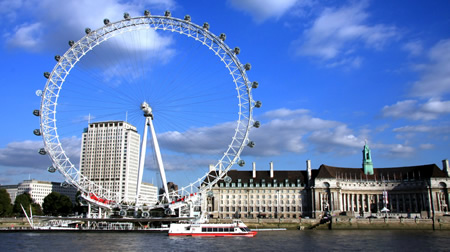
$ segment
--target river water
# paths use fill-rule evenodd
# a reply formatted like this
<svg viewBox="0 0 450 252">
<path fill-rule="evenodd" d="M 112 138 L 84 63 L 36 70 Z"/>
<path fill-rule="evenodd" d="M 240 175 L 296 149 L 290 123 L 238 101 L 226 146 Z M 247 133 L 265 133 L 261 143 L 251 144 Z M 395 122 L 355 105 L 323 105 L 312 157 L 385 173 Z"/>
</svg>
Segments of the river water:
<svg viewBox="0 0 450 252">
<path fill-rule="evenodd" d="M 9 233 L 0 233 L 0 251 L 93 251 L 97 252 L 106 251 L 237 251 L 247 251 L 251 252 L 264 251 L 354 251 L 450 251 L 450 231 L 433 231 L 429 230 L 423 231 L 395 230 L 323 230 L 301 231 L 260 231 L 254 238 L 242 237 L 171 237 L 161 233 L 135 233 L 131 232 L 123 233 L 58 232 L 46 233 L 31 232 Z"/>
</svg>

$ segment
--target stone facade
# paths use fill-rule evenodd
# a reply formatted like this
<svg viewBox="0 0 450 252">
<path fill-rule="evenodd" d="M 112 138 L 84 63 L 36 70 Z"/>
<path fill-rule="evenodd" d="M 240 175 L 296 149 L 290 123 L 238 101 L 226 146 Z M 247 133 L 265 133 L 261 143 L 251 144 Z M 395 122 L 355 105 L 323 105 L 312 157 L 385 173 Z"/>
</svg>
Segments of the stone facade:
<svg viewBox="0 0 450 252">
<path fill-rule="evenodd" d="M 336 216 L 371 217 L 382 217 L 431 218 L 449 213 L 449 194 L 447 189 L 450 182 L 448 167 L 448 160 L 443 160 L 443 170 L 434 164 L 405 167 L 385 168 L 374 168 L 366 174 L 364 168 L 347 168 L 322 165 L 317 169 L 311 169 L 311 162 L 307 160 L 306 170 L 274 170 L 272 162 L 268 171 L 256 171 L 254 164 L 252 171 L 244 171 L 230 170 L 223 179 L 213 186 L 207 198 L 207 212 L 211 218 L 279 218 L 290 219 L 302 217 L 321 218 L 329 214 Z M 212 175 L 217 171 L 211 171 Z"/>
</svg>

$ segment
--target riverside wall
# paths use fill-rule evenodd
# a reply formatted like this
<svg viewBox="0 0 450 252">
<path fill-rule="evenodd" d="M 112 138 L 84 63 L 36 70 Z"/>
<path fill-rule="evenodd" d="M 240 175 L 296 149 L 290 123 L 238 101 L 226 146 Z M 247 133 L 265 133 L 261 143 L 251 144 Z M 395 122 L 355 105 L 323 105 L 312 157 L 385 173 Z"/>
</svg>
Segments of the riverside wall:
<svg viewBox="0 0 450 252">
<path fill-rule="evenodd" d="M 378 229 L 395 230 L 450 230 L 450 216 L 437 217 L 434 219 L 416 219 L 400 218 L 396 219 L 384 218 L 379 218 L 367 219 L 343 216 L 333 217 L 332 218 L 331 222 L 324 222 L 318 219 L 245 219 L 241 219 L 250 229 L 266 229 L 285 228 L 289 230 L 329 229 L 336 230 L 374 230 Z M 26 219 L 27 218 L 0 218 L 0 228 L 22 228 L 20 227 L 26 228 L 30 227 Z M 231 219 L 210 219 L 209 223 L 224 223 L 231 222 Z"/>
<path fill-rule="evenodd" d="M 436 217 L 435 220 L 431 219 L 422 219 L 418 218 L 414 219 L 400 218 L 396 219 L 384 218 L 362 219 L 344 216 L 340 216 L 338 217 L 332 217 L 331 222 L 325 222 L 318 219 L 241 219 L 249 228 L 256 229 L 261 229 L 284 228 L 292 230 L 324 229 L 345 230 L 375 230 L 379 229 L 396 230 L 450 230 L 450 216 Z M 231 220 L 211 219 L 209 223 L 216 223 L 231 222 Z"/>
</svg>

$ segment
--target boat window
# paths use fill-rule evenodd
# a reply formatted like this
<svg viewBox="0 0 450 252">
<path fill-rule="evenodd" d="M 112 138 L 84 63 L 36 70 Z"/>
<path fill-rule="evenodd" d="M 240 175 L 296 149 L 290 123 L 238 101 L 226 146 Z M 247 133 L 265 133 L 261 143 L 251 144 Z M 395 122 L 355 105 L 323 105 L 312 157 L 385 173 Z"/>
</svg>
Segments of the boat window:
<svg viewBox="0 0 450 252">
<path fill-rule="evenodd" d="M 213 228 L 207 228 L 207 232 L 212 232 L 213 230 Z"/>
<path fill-rule="evenodd" d="M 218 228 L 213 228 L 213 232 L 218 232 Z"/>
<path fill-rule="evenodd" d="M 207 230 L 207 228 L 203 227 L 202 230 L 202 232 L 206 232 Z"/>
</svg>

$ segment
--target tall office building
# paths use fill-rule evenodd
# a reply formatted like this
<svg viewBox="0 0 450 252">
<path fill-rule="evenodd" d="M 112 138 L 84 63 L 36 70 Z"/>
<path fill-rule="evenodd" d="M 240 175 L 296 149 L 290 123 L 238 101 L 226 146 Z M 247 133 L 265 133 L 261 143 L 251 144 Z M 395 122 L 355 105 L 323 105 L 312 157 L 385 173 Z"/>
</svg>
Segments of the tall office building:
<svg viewBox="0 0 450 252">
<path fill-rule="evenodd" d="M 80 162 L 81 172 L 87 178 L 103 188 L 113 192 L 118 192 L 121 196 L 122 201 L 130 203 L 134 202 L 136 194 L 139 164 L 140 141 L 140 137 L 135 126 L 123 121 L 109 121 L 103 122 L 90 123 L 82 135 L 82 141 Z"/>
</svg>

